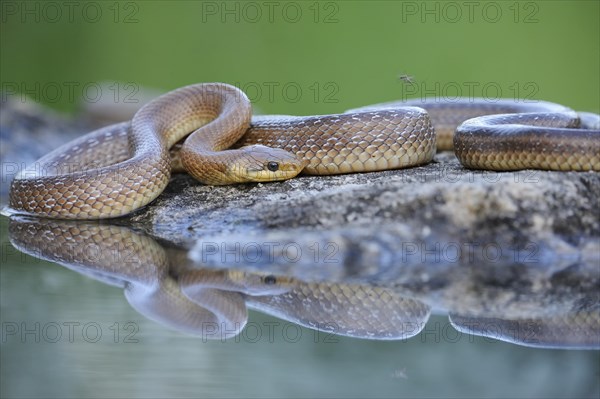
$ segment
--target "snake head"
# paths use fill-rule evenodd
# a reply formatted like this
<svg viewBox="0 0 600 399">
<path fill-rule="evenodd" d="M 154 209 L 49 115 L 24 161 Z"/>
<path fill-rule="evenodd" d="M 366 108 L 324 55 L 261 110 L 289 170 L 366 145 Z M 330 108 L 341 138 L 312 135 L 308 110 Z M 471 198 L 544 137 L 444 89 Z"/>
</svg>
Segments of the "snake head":
<svg viewBox="0 0 600 399">
<path fill-rule="evenodd" d="M 276 276 L 268 274 L 263 274 L 247 272 L 240 270 L 230 269 L 226 271 L 227 279 L 231 284 L 235 286 L 238 291 L 251 296 L 275 296 L 284 294 L 295 289 L 297 284 L 292 278 L 284 276 Z"/>
<path fill-rule="evenodd" d="M 241 156 L 234 162 L 232 162 L 228 168 L 227 174 L 238 182 L 266 182 L 286 180 L 294 177 L 299 174 L 308 163 L 295 155 L 282 149 L 268 147 L 261 145 L 251 145 L 239 149 Z"/>
</svg>

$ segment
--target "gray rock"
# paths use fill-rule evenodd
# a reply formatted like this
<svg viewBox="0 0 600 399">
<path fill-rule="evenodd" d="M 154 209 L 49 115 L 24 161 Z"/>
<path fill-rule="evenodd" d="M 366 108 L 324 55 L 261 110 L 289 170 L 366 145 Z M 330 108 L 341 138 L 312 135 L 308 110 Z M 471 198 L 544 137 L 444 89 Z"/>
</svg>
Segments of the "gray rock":
<svg viewBox="0 0 600 399">
<path fill-rule="evenodd" d="M 600 280 L 600 174 L 593 172 L 550 172 L 546 171 L 492 172 L 469 170 L 462 167 L 452 153 L 438 153 L 431 164 L 409 169 L 335 176 L 304 176 L 284 182 L 211 187 L 203 185 L 186 175 L 174 175 L 168 187 L 153 203 L 131 215 L 110 222 L 146 233 L 167 247 L 176 246 L 190 249 L 188 257 L 194 265 L 203 268 L 239 268 L 251 272 L 292 276 L 303 281 L 322 281 L 373 285 L 387 288 L 423 302 L 438 312 L 449 312 L 460 329 L 476 317 L 498 320 L 550 320 L 557 315 L 592 314 L 592 339 L 597 346 L 599 330 L 598 311 Z M 22 117 L 9 107 L 1 118 L 4 144 L 7 122 Z M 35 117 L 50 126 L 58 123 L 43 111 Z"/>
<path fill-rule="evenodd" d="M 584 237 L 599 237 L 600 223 L 597 205 L 600 192 L 600 173 L 528 171 L 501 173 L 463 169 L 451 153 L 437 154 L 433 163 L 422 167 L 373 173 L 318 177 L 302 177 L 285 182 L 217 187 L 205 186 L 186 176 L 175 176 L 170 186 L 159 199 L 129 220 L 147 225 L 148 231 L 170 241 L 181 242 L 217 233 L 260 234 L 265 231 L 302 229 L 322 231 L 351 227 L 359 227 L 375 236 L 382 225 L 404 226 L 412 231 L 416 227 L 424 232 L 432 231 L 471 240 L 531 241 L 551 235 L 575 244 Z"/>
<path fill-rule="evenodd" d="M 0 156 L 2 160 L 2 166 L 0 182 L 0 200 L 4 206 L 7 202 L 10 182 L 18 172 L 51 150 L 84 133 L 88 130 L 88 126 L 37 104 L 32 100 L 18 96 L 10 96 L 0 92 Z"/>
<path fill-rule="evenodd" d="M 266 234 L 275 235 L 283 240 L 302 237 L 309 234 L 357 236 L 363 245 L 370 242 L 376 247 L 381 244 L 380 236 L 385 233 L 404 240 L 405 250 L 412 249 L 405 240 L 413 238 L 435 246 L 441 242 L 455 242 L 463 249 L 475 243 L 493 245 L 497 243 L 524 251 L 545 246 L 559 252 L 564 250 L 583 259 L 597 259 L 597 247 L 588 245 L 600 238 L 600 174 L 593 172 L 554 172 L 530 170 L 515 172 L 493 172 L 464 169 L 450 152 L 438 153 L 430 165 L 400 170 L 333 176 L 304 176 L 283 182 L 226 186 L 205 186 L 186 175 L 177 174 L 162 195 L 150 205 L 128 217 L 114 220 L 117 224 L 133 226 L 169 243 L 190 246 L 198 240 L 226 240 L 230 237 L 261 237 Z M 0 129 L 2 133 L 3 179 L 3 199 L 5 203 L 7 183 L 11 180 L 6 165 L 12 162 L 27 163 L 86 129 L 85 117 L 70 120 L 39 106 L 9 97 L 3 105 Z M 541 263 L 561 264 L 556 256 L 539 253 Z M 453 246 L 446 246 L 445 250 L 451 251 Z"/>
</svg>

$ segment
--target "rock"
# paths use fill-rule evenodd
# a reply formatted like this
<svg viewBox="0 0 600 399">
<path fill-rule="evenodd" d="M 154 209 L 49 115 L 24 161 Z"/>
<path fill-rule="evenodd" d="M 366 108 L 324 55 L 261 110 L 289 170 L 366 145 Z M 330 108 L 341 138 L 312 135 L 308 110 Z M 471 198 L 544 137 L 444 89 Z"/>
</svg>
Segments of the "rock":
<svg viewBox="0 0 600 399">
<path fill-rule="evenodd" d="M 252 239 L 274 233 L 279 239 L 300 238 L 308 234 L 335 235 L 359 232 L 361 243 L 371 242 L 376 248 L 380 243 L 380 234 L 395 234 L 404 241 L 414 238 L 431 245 L 440 244 L 440 237 L 464 247 L 468 243 L 498 243 L 524 251 L 530 246 L 565 250 L 586 259 L 595 258 L 597 247 L 588 245 L 600 238 L 600 219 L 598 199 L 600 195 L 600 174 L 595 172 L 555 172 L 531 170 L 512 172 L 496 172 L 469 170 L 462 167 L 450 152 L 437 153 L 433 162 L 425 166 L 381 172 L 332 176 L 303 176 L 283 182 L 222 186 L 206 186 L 183 174 L 176 174 L 163 194 L 150 205 L 127 217 L 113 220 L 116 224 L 132 226 L 172 244 L 191 246 L 198 240 L 227 239 L 234 236 Z M 7 162 L 27 162 L 84 130 L 83 117 L 71 121 L 41 107 L 21 103 L 10 96 L 3 106 L 1 122 L 3 159 Z M 3 201 L 6 201 L 6 182 L 13 176 L 3 172 Z"/>
<path fill-rule="evenodd" d="M 593 315 L 592 340 L 597 347 L 599 330 L 598 311 L 600 280 L 600 174 L 595 172 L 552 172 L 546 171 L 490 172 L 464 169 L 451 152 L 438 153 L 431 164 L 413 168 L 372 173 L 331 176 L 304 176 L 283 182 L 212 187 L 203 185 L 186 175 L 174 175 L 168 187 L 153 203 L 129 216 L 109 221 L 148 234 L 166 246 L 189 248 L 188 258 L 199 268 L 240 268 L 250 272 L 292 276 L 303 281 L 322 281 L 372 285 L 386 288 L 423 302 L 436 311 L 451 313 L 457 328 L 464 328 L 474 316 L 497 320 L 534 320 L 581 312 Z M 36 128 L 21 128 L 20 141 L 31 131 L 28 141 L 58 125 L 69 131 L 79 131 L 80 126 L 59 120 L 41 109 L 32 116 L 9 106 L 3 111 L 2 124 L 3 140 L 12 140 L 16 128 L 34 117 Z"/>
<path fill-rule="evenodd" d="M 2 167 L 0 183 L 0 199 L 3 205 L 7 203 L 10 183 L 18 172 L 51 150 L 88 131 L 88 126 L 37 104 L 32 100 L 18 96 L 11 96 L 3 94 L 0 97 L 0 139 L 2 143 L 0 147 L 0 154 L 2 161 Z"/>
<path fill-rule="evenodd" d="M 93 101 L 80 101 L 78 105 L 79 112 L 72 118 L 38 104 L 26 96 L 4 93 L 0 93 L 0 137 L 2 144 L 0 151 L 2 166 L 0 189 L 0 201 L 3 206 L 8 202 L 9 183 L 17 173 L 50 151 L 73 139 L 97 128 L 131 119 L 138 109 L 153 98 L 161 94 L 159 90 L 140 87 L 132 83 L 116 82 L 99 82 L 98 91 L 101 96 Z M 117 87 L 124 88 L 124 99 L 114 94 Z"/>
</svg>

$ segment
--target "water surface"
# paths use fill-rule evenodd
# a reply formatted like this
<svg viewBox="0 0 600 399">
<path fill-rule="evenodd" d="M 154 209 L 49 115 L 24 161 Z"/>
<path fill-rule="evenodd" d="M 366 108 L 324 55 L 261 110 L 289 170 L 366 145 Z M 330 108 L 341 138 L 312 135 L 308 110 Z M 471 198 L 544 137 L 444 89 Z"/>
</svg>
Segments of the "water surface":
<svg viewBox="0 0 600 399">
<path fill-rule="evenodd" d="M 3 248 L 1 274 L 2 337 L 1 372 L 3 397 L 165 397 L 314 397 L 333 396 L 362 397 L 479 397 L 483 396 L 524 397 L 597 397 L 600 392 L 599 373 L 599 355 L 597 351 L 535 349 L 458 332 L 451 326 L 446 316 L 432 316 L 421 333 L 407 340 L 395 341 L 377 341 L 344 337 L 308 329 L 261 313 L 251 312 L 246 329 L 226 340 L 208 340 L 182 333 L 145 318 L 133 309 L 124 297 L 122 288 L 109 286 L 55 264 L 30 257 L 15 250 L 7 241 L 7 220 L 2 218 Z"/>
</svg>

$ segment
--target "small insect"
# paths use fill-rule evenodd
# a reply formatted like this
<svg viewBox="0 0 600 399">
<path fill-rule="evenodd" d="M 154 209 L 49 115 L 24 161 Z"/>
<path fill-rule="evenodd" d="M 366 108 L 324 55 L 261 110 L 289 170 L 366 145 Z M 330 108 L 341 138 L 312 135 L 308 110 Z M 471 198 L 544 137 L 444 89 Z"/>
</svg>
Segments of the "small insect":
<svg viewBox="0 0 600 399">
<path fill-rule="evenodd" d="M 415 83 L 414 81 L 414 77 L 410 75 L 406 74 L 402 74 L 398 76 L 398 78 L 399 80 L 407 84 L 411 84 L 411 85 Z"/>
</svg>

